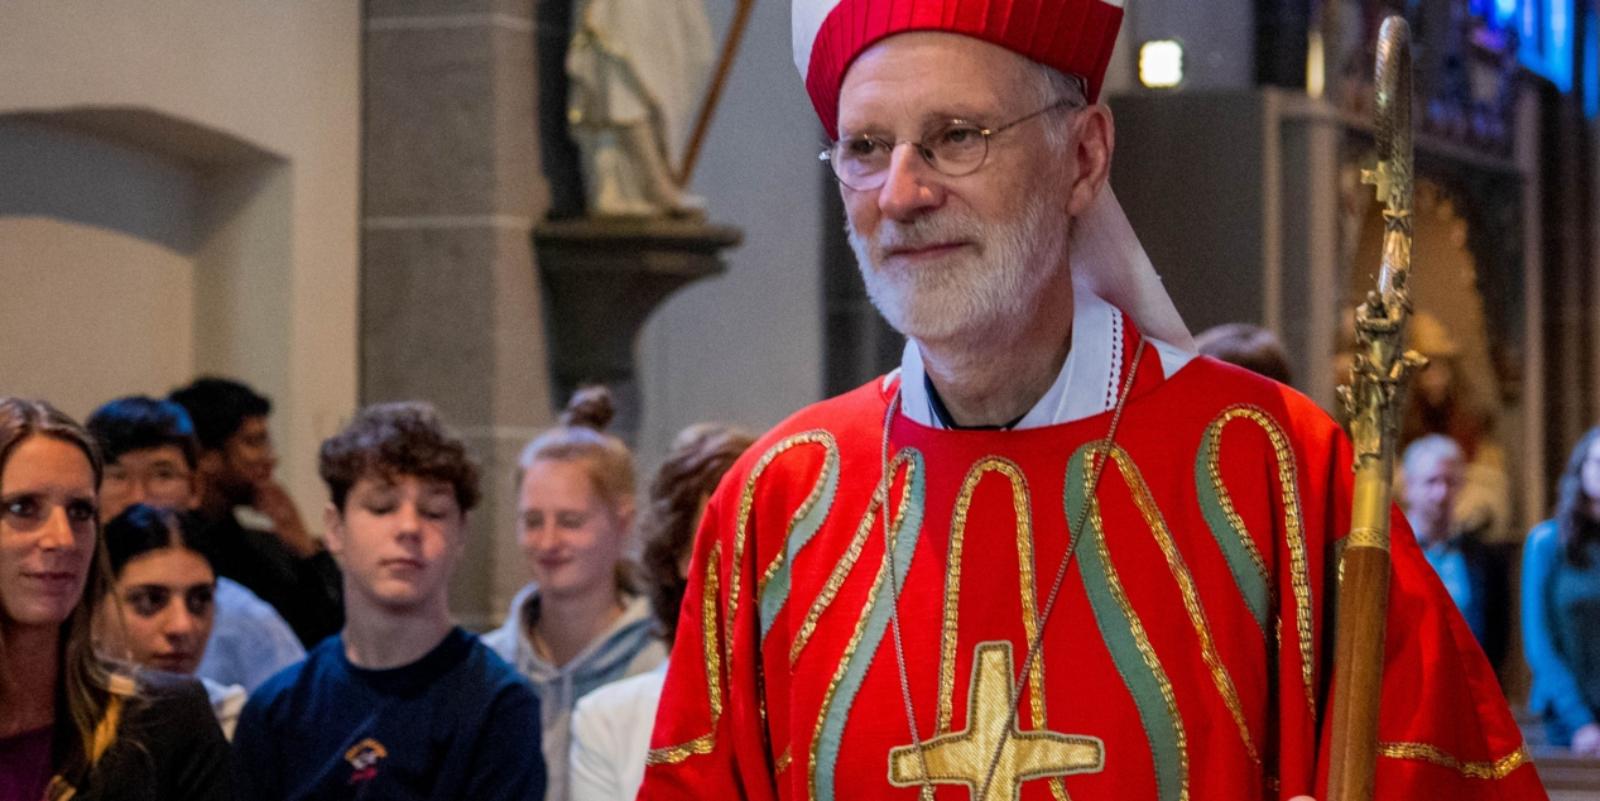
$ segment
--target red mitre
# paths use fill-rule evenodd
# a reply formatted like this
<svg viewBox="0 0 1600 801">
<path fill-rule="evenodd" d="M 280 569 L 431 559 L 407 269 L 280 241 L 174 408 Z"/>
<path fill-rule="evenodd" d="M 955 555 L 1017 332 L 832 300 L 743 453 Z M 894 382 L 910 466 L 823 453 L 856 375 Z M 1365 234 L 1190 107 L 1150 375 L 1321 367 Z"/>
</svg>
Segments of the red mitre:
<svg viewBox="0 0 1600 801">
<path fill-rule="evenodd" d="M 886 36 L 909 31 L 943 31 L 971 36 L 1004 47 L 1039 63 L 1085 79 L 1090 103 L 1097 100 L 1124 13 L 1122 0 L 793 0 L 793 40 L 795 60 L 820 119 L 831 136 L 837 136 L 838 96 L 846 71 L 859 54 Z"/>
</svg>

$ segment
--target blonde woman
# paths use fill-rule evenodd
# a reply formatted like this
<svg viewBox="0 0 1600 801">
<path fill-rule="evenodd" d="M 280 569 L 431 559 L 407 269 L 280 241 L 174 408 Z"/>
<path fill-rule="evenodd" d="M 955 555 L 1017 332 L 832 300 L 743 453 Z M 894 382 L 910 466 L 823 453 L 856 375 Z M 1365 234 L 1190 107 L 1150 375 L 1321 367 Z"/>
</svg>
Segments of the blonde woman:
<svg viewBox="0 0 1600 801">
<path fill-rule="evenodd" d="M 483 641 L 526 676 L 540 695 L 544 753 L 549 771 L 549 801 L 566 801 L 570 716 L 577 699 L 604 684 L 651 670 L 665 661 L 666 648 L 658 636 L 649 603 L 637 586 L 625 556 L 635 514 L 633 457 L 621 440 L 602 431 L 615 413 L 607 390 L 591 387 L 576 394 L 558 426 L 537 436 L 519 458 L 518 501 L 520 540 L 532 580 L 514 600 L 504 625 L 485 636 Z"/>
<path fill-rule="evenodd" d="M 85 801 L 132 799 L 231 799 L 227 747 L 200 684 L 164 674 L 116 675 L 95 654 L 91 643 L 92 603 L 107 593 L 106 553 L 97 528 L 97 491 L 103 464 L 86 430 L 46 403 L 0 397 L 0 797 L 11 799 L 70 799 Z"/>
</svg>

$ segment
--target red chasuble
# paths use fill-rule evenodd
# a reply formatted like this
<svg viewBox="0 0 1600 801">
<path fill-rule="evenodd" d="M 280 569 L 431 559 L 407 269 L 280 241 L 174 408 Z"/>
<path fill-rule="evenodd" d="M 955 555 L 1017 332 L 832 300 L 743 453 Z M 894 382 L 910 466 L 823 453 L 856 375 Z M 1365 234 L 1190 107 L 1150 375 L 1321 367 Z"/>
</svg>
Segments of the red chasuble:
<svg viewBox="0 0 1600 801">
<path fill-rule="evenodd" d="M 897 385 L 881 381 L 803 410 L 754 446 L 712 498 L 694 553 L 691 579 L 653 739 L 641 799 L 916 799 L 925 766 L 937 799 L 975 799 L 995 763 L 984 801 L 1067 799 L 1278 799 L 1325 789 L 1333 591 L 1352 484 L 1349 441 L 1321 410 L 1291 390 L 1210 359 L 1196 359 L 1168 378 L 1154 348 L 1146 348 L 1108 460 L 1104 443 L 1112 415 L 1023 431 L 935 431 L 896 414 L 888 438 L 892 480 L 883 487 L 883 424 Z M 1376 797 L 1380 799 L 1545 799 L 1490 667 L 1397 512 Z M 896 585 L 906 675 L 902 685 L 889 615 Z M 1062 560 L 1071 559 L 1053 613 L 1039 621 Z M 1040 662 L 1024 677 L 1022 665 L 1035 638 L 1043 638 Z M 1127 331 L 1122 363 L 1131 366 L 1137 334 Z M 1097 489 L 1086 486 L 1106 458 Z M 1017 717 L 1008 713 L 1021 684 Z"/>
</svg>

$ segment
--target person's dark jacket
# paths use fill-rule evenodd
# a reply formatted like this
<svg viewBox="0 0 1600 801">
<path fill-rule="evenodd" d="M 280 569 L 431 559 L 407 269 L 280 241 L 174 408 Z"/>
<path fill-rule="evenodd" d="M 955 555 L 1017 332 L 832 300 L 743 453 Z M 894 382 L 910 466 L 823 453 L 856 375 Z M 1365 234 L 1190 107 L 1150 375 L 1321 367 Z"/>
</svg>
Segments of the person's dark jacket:
<svg viewBox="0 0 1600 801">
<path fill-rule="evenodd" d="M 71 801 L 230 801 L 235 798 L 229 751 L 204 688 L 197 680 L 165 673 L 141 672 L 137 681 L 138 693 L 122 702 L 116 738 L 92 770 L 64 770 L 65 777 L 76 790 Z M 57 726 L 57 764 L 82 766 L 81 752 L 72 726 Z"/>
<path fill-rule="evenodd" d="M 291 552 L 274 534 L 243 526 L 232 513 L 207 523 L 203 537 L 203 546 L 218 575 L 231 579 L 246 587 L 277 610 L 307 649 L 342 629 L 343 619 L 341 574 L 333 557 L 324 550 L 304 559 Z"/>
</svg>

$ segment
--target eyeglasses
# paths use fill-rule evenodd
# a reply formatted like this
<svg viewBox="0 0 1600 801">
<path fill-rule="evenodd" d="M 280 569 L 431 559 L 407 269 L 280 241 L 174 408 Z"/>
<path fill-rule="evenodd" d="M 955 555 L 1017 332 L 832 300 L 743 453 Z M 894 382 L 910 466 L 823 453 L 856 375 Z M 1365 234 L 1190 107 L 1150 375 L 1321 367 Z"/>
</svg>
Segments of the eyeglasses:
<svg viewBox="0 0 1600 801">
<path fill-rule="evenodd" d="M 829 162 L 838 180 L 853 191 L 869 191 L 881 188 L 887 179 L 894 149 L 903 143 L 910 143 L 930 167 L 946 177 L 960 177 L 974 173 L 986 162 L 992 137 L 1045 114 L 1063 108 L 1082 108 L 1078 101 L 1063 99 L 1001 126 L 987 128 L 965 120 L 952 119 L 934 128 L 920 140 L 890 140 L 870 135 L 846 137 L 835 142 L 818 154 L 818 160 Z"/>
<path fill-rule="evenodd" d="M 160 492 L 186 486 L 191 479 L 191 474 L 186 470 L 162 464 L 158 464 L 142 470 L 131 470 L 119 465 L 107 465 L 103 477 L 103 489 L 115 492 L 122 491 L 135 484 L 143 486 L 147 492 Z"/>
</svg>

